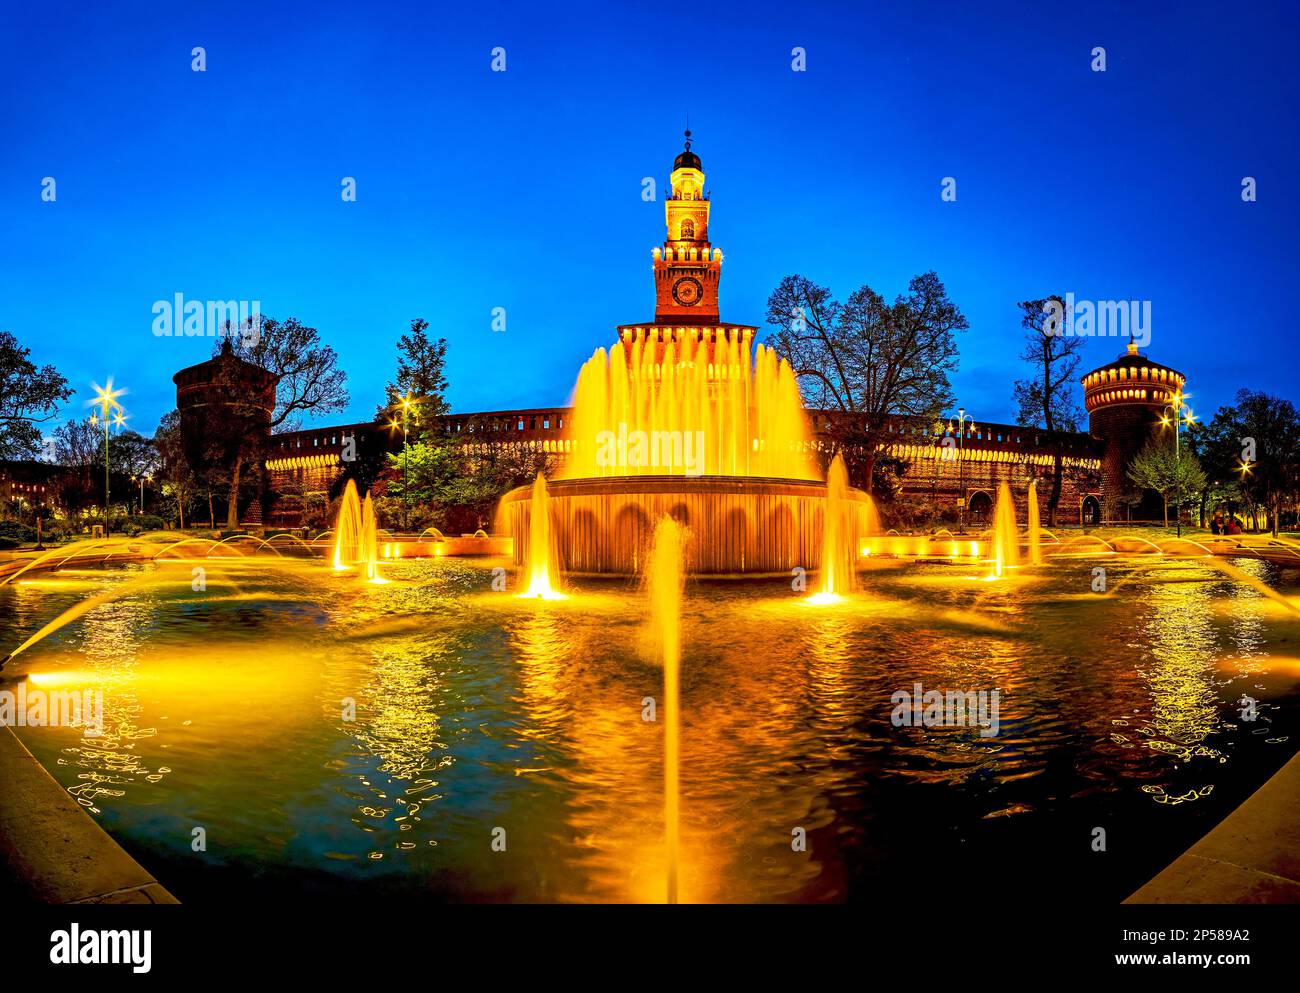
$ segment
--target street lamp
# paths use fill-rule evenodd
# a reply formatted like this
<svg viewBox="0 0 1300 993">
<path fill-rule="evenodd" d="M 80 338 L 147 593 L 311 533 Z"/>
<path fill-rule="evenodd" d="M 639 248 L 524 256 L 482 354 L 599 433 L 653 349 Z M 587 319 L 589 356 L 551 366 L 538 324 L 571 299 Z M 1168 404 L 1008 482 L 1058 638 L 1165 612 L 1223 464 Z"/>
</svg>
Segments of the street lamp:
<svg viewBox="0 0 1300 993">
<path fill-rule="evenodd" d="M 144 474 L 137 476 L 133 474 L 131 478 L 133 482 L 138 479 L 140 486 L 138 515 L 143 516 L 144 485 L 146 481 L 152 482 L 152 477 Z"/>
<path fill-rule="evenodd" d="M 1173 414 L 1171 418 L 1168 413 L 1162 417 L 1160 423 L 1162 427 L 1168 427 L 1172 422 L 1175 432 L 1175 462 L 1174 466 L 1175 482 L 1175 499 L 1176 535 L 1181 539 L 1181 481 L 1182 477 L 1179 442 L 1182 424 L 1192 425 L 1195 421 L 1195 416 L 1191 409 L 1185 402 L 1186 396 L 1180 392 L 1174 394 L 1172 401 L 1162 409 Z"/>
<path fill-rule="evenodd" d="M 412 412 L 416 410 L 416 405 L 409 393 L 401 402 L 402 418 L 401 425 L 403 436 L 402 463 L 403 483 L 403 530 L 409 530 L 409 483 L 407 446 L 409 423 Z M 396 420 L 391 420 L 389 427 L 394 430 L 398 427 Z"/>
<path fill-rule="evenodd" d="M 96 397 L 88 403 L 96 408 L 96 412 L 91 414 L 90 423 L 102 422 L 104 431 L 105 484 L 104 533 L 106 539 L 109 535 L 109 503 L 110 499 L 109 458 L 109 437 L 110 417 L 113 425 L 119 429 L 125 425 L 125 410 L 116 399 L 127 392 L 123 389 L 113 390 L 111 377 L 105 388 L 92 383 Z"/>
<path fill-rule="evenodd" d="M 964 408 L 959 408 L 959 416 L 956 423 L 959 445 L 959 517 L 958 522 L 960 531 L 964 533 L 966 502 L 964 490 L 964 438 L 968 421 L 973 432 L 975 426 L 973 415 L 967 414 Z M 955 428 L 950 420 L 949 431 Z"/>
</svg>

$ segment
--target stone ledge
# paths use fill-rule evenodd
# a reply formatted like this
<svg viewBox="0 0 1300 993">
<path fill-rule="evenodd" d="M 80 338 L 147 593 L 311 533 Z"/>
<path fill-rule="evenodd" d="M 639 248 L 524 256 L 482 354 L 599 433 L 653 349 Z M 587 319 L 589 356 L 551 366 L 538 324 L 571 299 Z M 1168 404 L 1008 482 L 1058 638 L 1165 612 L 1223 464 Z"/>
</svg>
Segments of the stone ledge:
<svg viewBox="0 0 1300 993">
<path fill-rule="evenodd" d="M 9 727 L 0 727 L 0 781 L 5 787 L 0 799 L 0 863 L 19 892 L 37 901 L 60 904 L 129 903 L 175 904 L 179 902 L 123 849 L 90 816 L 39 763 Z"/>
<path fill-rule="evenodd" d="M 1300 753 L 1296 756 L 1191 848 L 1123 902 L 1129 904 L 1189 904 L 1300 903 L 1300 822 L 1294 815 L 1300 804 Z"/>
</svg>

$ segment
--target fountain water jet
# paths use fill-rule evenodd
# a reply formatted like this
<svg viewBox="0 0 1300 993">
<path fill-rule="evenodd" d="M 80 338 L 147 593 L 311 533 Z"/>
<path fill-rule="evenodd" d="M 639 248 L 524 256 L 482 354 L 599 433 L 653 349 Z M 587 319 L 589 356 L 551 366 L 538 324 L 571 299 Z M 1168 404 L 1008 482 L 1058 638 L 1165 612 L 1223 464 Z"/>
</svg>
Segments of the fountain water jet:
<svg viewBox="0 0 1300 993">
<path fill-rule="evenodd" d="M 383 582 L 378 573 L 378 536 L 377 521 L 371 496 L 367 493 L 362 510 L 358 560 L 364 569 L 367 580 L 373 583 Z"/>
<path fill-rule="evenodd" d="M 827 472 L 826 495 L 823 518 L 823 538 L 821 558 L 821 589 L 812 599 L 816 602 L 834 602 L 853 590 L 855 583 L 855 566 L 857 543 L 854 525 L 856 506 L 845 498 L 849 490 L 847 471 L 842 455 L 837 452 Z"/>
<path fill-rule="evenodd" d="M 678 870 L 680 835 L 679 777 L 680 745 L 679 699 L 680 693 L 680 615 L 684 576 L 685 535 L 681 526 L 670 517 L 663 517 L 656 526 L 651 554 L 647 562 L 646 577 L 650 600 L 652 633 L 656 637 L 663 661 L 664 679 L 664 697 L 661 711 L 664 722 L 664 802 L 666 881 L 666 903 L 678 903 Z"/>
<path fill-rule="evenodd" d="M 1027 519 L 1028 525 L 1028 547 L 1031 564 L 1040 565 L 1042 561 L 1040 515 L 1035 478 L 1029 482 Z"/>
<path fill-rule="evenodd" d="M 360 501 L 354 481 L 348 480 L 343 493 L 335 529 L 333 564 L 335 570 L 340 571 L 359 565 L 367 581 L 375 583 L 386 582 L 379 576 L 377 562 L 379 553 L 378 526 L 371 496 L 367 493 L 364 504 Z"/>
<path fill-rule="evenodd" d="M 992 546 L 994 558 L 994 576 L 1001 578 L 1005 570 L 1019 565 L 1019 535 L 1016 522 L 1014 502 L 1008 482 L 1002 482 L 999 487 L 997 500 L 995 508 Z"/>
<path fill-rule="evenodd" d="M 559 583 L 559 571 L 551 521 L 550 501 L 546 480 L 540 472 L 533 483 L 529 518 L 527 558 L 524 571 L 529 586 L 520 597 L 547 599 L 562 599 L 562 595 L 554 588 L 553 581 Z"/>
<path fill-rule="evenodd" d="M 344 490 L 335 527 L 334 566 L 335 570 L 343 570 L 357 561 L 361 537 L 361 507 L 354 481 L 349 479 Z"/>
</svg>

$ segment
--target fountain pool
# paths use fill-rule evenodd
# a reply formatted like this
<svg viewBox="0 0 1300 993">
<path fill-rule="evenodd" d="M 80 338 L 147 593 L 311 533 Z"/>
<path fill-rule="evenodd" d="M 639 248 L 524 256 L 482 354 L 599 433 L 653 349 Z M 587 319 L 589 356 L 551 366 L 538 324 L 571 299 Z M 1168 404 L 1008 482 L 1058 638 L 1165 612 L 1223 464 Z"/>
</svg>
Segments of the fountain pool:
<svg viewBox="0 0 1300 993">
<path fill-rule="evenodd" d="M 192 591 L 188 560 L 31 573 L 0 589 L 0 644 L 17 645 L 64 609 L 104 593 L 86 613 L 14 658 L 3 678 L 29 677 L 33 686 L 104 690 L 107 734 L 93 741 L 65 728 L 18 728 L 21 738 L 57 780 L 182 901 L 360 899 L 397 895 L 456 901 L 663 901 L 665 890 L 664 720 L 646 721 L 644 700 L 661 696 L 665 677 L 646 592 L 627 580 L 568 580 L 565 601 L 527 600 L 492 588 L 494 560 L 404 560 L 385 563 L 383 586 L 336 574 L 328 561 L 263 556 L 210 558 L 206 593 Z M 972 909 L 991 902 L 1115 903 L 1148 879 L 1291 757 L 1300 738 L 1300 621 L 1282 605 L 1200 559 L 1115 555 L 1018 569 L 1003 582 L 986 582 L 988 567 L 873 560 L 868 581 L 833 605 L 813 606 L 786 581 L 688 582 L 680 607 L 677 894 L 680 901 L 878 901 L 885 895 L 931 904 L 962 893 Z M 919 682 L 932 689 L 1000 690 L 1000 731 L 892 726 L 890 694 Z M 1297 573 L 1247 559 L 1241 570 L 1292 598 Z M 1248 725 L 1237 714 L 1243 693 L 1260 701 L 1260 721 Z M 1104 561 L 1109 592 L 1090 592 L 1091 568 Z M 1108 851 L 1090 850 L 1095 826 L 1108 829 Z M 191 851 L 193 828 L 206 831 L 207 851 Z M 792 850 L 795 830 L 806 833 L 807 851 Z M 504 829 L 505 851 L 493 850 L 494 828 Z"/>
</svg>

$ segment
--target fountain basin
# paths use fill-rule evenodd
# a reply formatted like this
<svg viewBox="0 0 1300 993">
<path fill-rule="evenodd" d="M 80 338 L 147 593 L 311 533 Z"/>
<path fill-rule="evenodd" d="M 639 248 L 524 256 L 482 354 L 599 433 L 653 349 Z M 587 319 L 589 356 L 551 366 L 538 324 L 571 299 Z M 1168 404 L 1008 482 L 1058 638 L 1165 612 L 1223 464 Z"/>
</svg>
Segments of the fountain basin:
<svg viewBox="0 0 1300 993">
<path fill-rule="evenodd" d="M 641 570 L 657 520 L 668 514 L 688 529 L 685 549 L 687 570 L 691 575 L 788 575 L 796 566 L 812 571 L 820 568 L 827 486 L 821 482 L 761 477 L 644 475 L 550 481 L 548 489 L 554 539 L 563 571 L 580 574 L 631 575 Z M 512 490 L 501 499 L 501 526 L 514 536 L 513 559 L 521 565 L 527 560 L 532 486 Z M 866 492 L 849 488 L 845 497 L 852 506 L 851 520 L 856 537 L 867 535 L 871 502 Z"/>
</svg>

